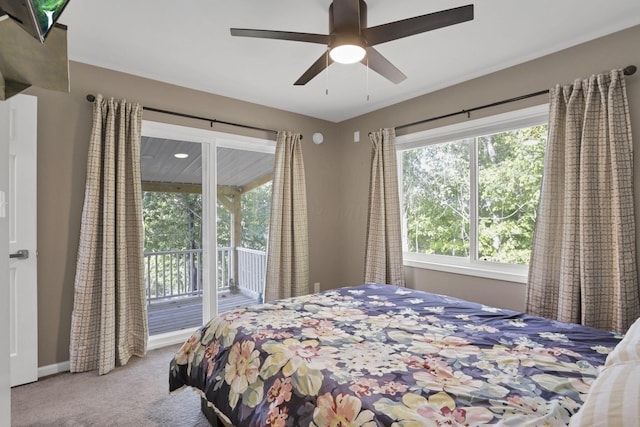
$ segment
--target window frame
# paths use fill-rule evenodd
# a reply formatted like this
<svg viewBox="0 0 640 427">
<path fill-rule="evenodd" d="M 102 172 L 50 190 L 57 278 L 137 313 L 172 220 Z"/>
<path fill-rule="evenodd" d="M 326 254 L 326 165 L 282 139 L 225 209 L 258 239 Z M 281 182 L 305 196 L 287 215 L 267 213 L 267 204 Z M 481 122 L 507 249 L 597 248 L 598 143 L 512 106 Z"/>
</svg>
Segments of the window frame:
<svg viewBox="0 0 640 427">
<path fill-rule="evenodd" d="M 412 253 L 407 251 L 406 221 L 402 220 L 402 237 L 404 266 L 433 270 L 526 284 L 528 275 L 528 265 L 510 264 L 476 260 L 478 240 L 478 167 L 476 137 L 548 123 L 549 111 L 548 103 L 535 106 L 422 131 L 396 137 L 398 181 L 401 209 L 403 197 L 403 174 L 402 151 L 448 142 L 473 138 L 470 154 L 470 236 L 469 257 L 459 257 L 443 255 Z"/>
</svg>

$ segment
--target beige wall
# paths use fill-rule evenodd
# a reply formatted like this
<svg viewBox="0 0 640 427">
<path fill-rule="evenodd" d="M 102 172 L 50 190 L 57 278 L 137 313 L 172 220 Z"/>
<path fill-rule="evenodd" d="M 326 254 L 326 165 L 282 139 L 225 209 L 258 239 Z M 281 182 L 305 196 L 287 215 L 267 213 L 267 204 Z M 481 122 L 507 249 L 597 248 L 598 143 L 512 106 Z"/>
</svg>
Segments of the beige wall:
<svg viewBox="0 0 640 427">
<path fill-rule="evenodd" d="M 552 55 L 476 79 L 341 123 L 335 124 L 303 116 L 77 63 L 71 63 L 71 94 L 63 94 L 35 89 L 27 92 L 38 96 L 38 169 L 39 365 L 43 366 L 68 360 L 69 331 L 73 299 L 73 283 L 85 178 L 87 147 L 91 118 L 91 106 L 85 99 L 86 93 L 98 93 L 141 102 L 145 105 L 274 129 L 290 129 L 302 132 L 307 180 L 309 210 L 310 278 L 312 282 L 320 281 L 324 289 L 362 283 L 364 263 L 364 246 L 370 154 L 367 132 L 382 127 L 391 127 L 540 90 L 562 82 L 630 64 L 640 65 L 640 50 L 636 47 L 640 36 L 640 26 Z M 406 267 L 408 286 L 514 309 L 523 309 L 525 289 L 524 285 Z M 640 73 L 628 79 L 628 91 L 636 141 L 640 141 Z M 146 119 L 207 128 L 209 124 L 146 112 Z M 473 118 L 545 102 L 546 98 L 542 97 L 474 114 Z M 324 133 L 326 142 L 319 146 L 311 143 L 311 134 L 317 131 Z M 432 128 L 465 119 L 460 117 L 433 123 Z M 361 131 L 361 143 L 352 143 L 355 130 Z M 216 130 L 240 133 L 240 128 L 228 127 Z M 417 127 L 410 132 L 427 128 Z"/>
<path fill-rule="evenodd" d="M 340 277 L 343 284 L 356 284 L 361 282 L 364 265 L 364 252 L 370 147 L 366 140 L 357 144 L 352 142 L 353 131 L 359 131 L 365 136 L 369 131 L 384 127 L 393 127 L 482 105 L 546 89 L 560 83 L 570 83 L 576 78 L 583 78 L 593 74 L 633 64 L 640 68 L 640 26 L 532 61 L 370 113 L 339 124 L 339 134 L 343 136 L 343 150 L 341 154 L 343 191 L 341 197 L 340 224 L 345 245 L 343 258 L 350 261 L 342 264 Z M 432 291 L 522 311 L 526 292 L 525 285 L 406 267 L 407 286 Z M 637 166 L 640 150 L 640 71 L 626 80 L 633 130 Z M 471 118 L 476 118 L 547 102 L 547 96 L 539 97 L 473 113 Z M 406 129 L 397 134 L 413 132 L 466 120 L 465 114 L 454 118 L 433 122 L 428 125 Z M 636 173 L 636 211 L 640 213 L 639 179 L 640 173 Z"/>
<path fill-rule="evenodd" d="M 291 129 L 302 133 L 308 193 L 310 257 L 310 280 L 328 287 L 339 279 L 338 273 L 333 267 L 340 261 L 335 250 L 337 218 L 333 203 L 326 203 L 334 199 L 339 177 L 338 151 L 339 147 L 335 134 L 335 126 L 331 123 L 296 114 L 166 84 L 121 73 L 72 62 L 70 71 L 72 88 L 70 94 L 34 89 L 27 92 L 38 96 L 38 258 L 39 277 L 38 284 L 39 365 L 44 366 L 69 360 L 69 334 L 73 300 L 75 265 L 84 191 L 88 143 L 91 125 L 92 106 L 85 98 L 86 94 L 97 93 L 140 102 L 144 105 L 270 129 Z M 154 113 L 144 112 L 146 119 L 209 129 L 209 123 Z M 214 129 L 226 132 L 265 138 L 269 136 L 235 127 L 217 125 Z M 312 132 L 322 132 L 326 138 L 322 145 L 313 144 L 311 138 Z"/>
</svg>

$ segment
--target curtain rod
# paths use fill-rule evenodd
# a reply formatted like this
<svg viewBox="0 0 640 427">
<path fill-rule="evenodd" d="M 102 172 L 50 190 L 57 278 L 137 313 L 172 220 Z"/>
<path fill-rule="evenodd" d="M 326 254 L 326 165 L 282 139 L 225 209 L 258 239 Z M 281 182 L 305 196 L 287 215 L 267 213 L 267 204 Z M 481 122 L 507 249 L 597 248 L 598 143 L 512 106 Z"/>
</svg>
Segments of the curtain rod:
<svg viewBox="0 0 640 427">
<path fill-rule="evenodd" d="M 538 96 L 549 93 L 549 89 L 540 91 L 508 99 L 503 100 L 469 109 L 464 109 L 460 111 L 426 119 L 411 123 L 402 125 L 395 127 L 396 130 L 405 128 L 421 124 L 462 114 L 466 114 L 470 118 L 470 113 L 479 110 L 497 106 L 529 98 Z M 638 68 L 634 65 L 629 65 L 623 69 L 624 75 L 629 76 L 635 74 Z"/>
<path fill-rule="evenodd" d="M 211 127 L 213 127 L 214 123 L 218 123 L 248 129 L 266 132 L 268 133 L 277 134 L 278 132 L 274 130 L 247 125 L 230 122 L 183 113 L 143 106 L 143 110 L 172 115 L 192 119 L 205 121 L 209 122 Z M 96 97 L 92 94 L 88 94 L 86 97 L 87 101 L 91 102 L 91 103 L 95 102 Z M 302 140 L 302 134 L 300 138 Z"/>
</svg>

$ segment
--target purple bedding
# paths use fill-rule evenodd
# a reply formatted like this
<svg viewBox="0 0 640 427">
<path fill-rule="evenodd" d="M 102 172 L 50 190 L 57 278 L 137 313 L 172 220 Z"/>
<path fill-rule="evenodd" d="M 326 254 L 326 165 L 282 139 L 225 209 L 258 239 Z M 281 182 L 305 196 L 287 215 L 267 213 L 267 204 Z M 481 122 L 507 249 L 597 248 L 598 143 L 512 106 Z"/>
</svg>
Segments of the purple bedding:
<svg viewBox="0 0 640 427">
<path fill-rule="evenodd" d="M 215 407 L 221 419 L 236 426 L 476 426 L 490 424 L 510 426 L 564 426 L 579 408 L 607 355 L 621 339 L 619 335 L 573 324 L 563 323 L 438 295 L 387 285 L 361 285 L 234 310 L 221 314 L 197 331 L 182 347 L 170 364 L 170 391 L 191 385 Z"/>
</svg>

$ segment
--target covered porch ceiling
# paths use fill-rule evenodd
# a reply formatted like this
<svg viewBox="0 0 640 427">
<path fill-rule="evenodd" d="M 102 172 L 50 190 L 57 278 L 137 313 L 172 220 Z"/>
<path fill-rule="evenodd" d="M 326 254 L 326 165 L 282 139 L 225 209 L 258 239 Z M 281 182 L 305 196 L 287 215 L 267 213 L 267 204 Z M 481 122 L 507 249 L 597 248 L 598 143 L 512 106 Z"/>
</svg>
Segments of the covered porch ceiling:
<svg viewBox="0 0 640 427">
<path fill-rule="evenodd" d="M 143 136 L 141 146 L 141 172 L 143 185 L 146 189 L 174 187 L 181 184 L 183 188 L 196 186 L 200 188 L 202 184 L 202 145 L 198 143 Z M 272 179 L 274 160 L 274 154 L 219 147 L 216 153 L 216 174 L 218 188 L 224 187 L 231 188 L 241 192 L 248 191 Z M 174 154 L 186 154 L 187 158 L 176 158 Z"/>
</svg>

